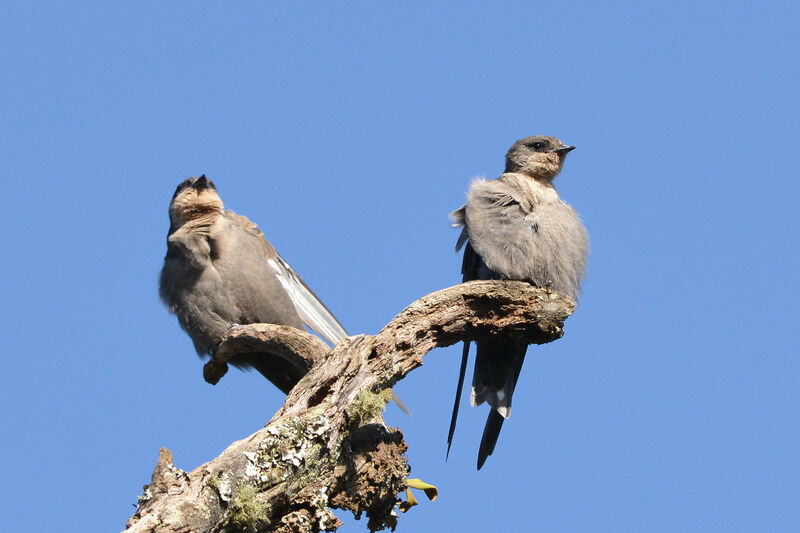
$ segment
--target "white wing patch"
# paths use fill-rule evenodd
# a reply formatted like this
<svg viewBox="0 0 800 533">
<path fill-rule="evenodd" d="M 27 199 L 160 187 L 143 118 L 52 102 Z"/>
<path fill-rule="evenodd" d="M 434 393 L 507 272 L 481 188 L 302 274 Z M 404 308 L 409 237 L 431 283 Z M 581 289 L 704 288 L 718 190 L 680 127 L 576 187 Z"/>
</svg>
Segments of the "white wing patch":
<svg viewBox="0 0 800 533">
<path fill-rule="evenodd" d="M 278 256 L 274 259 L 269 259 L 268 263 L 275 273 L 277 278 L 290 297 L 302 321 L 309 327 L 318 333 L 334 346 L 349 335 L 331 313 L 305 284 L 287 262 Z"/>
</svg>

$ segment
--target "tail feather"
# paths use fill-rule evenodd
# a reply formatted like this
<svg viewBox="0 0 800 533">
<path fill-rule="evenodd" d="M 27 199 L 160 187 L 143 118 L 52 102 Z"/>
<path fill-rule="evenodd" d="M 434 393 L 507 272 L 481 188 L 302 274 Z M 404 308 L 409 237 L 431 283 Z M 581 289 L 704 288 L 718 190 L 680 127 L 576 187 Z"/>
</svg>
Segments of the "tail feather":
<svg viewBox="0 0 800 533">
<path fill-rule="evenodd" d="M 447 445 L 446 461 L 448 459 L 458 415 L 460 401 L 465 375 L 468 358 L 470 343 L 469 341 L 465 341 L 463 347 L 462 358 L 456 393 L 447 441 L 448 447 Z"/>
<path fill-rule="evenodd" d="M 510 414 L 512 398 L 516 383 L 522 367 L 527 347 L 502 336 L 477 340 L 477 351 L 473 377 L 471 396 L 471 404 L 475 406 L 487 402 L 507 419 Z"/>
<path fill-rule="evenodd" d="M 487 418 L 480 444 L 477 465 L 477 469 L 480 470 L 488 457 L 493 453 L 505 418 L 499 414 L 496 410 L 491 409 Z"/>
<path fill-rule="evenodd" d="M 507 337 L 491 337 L 477 341 L 477 352 L 473 380 L 471 400 L 472 405 L 478 405 L 487 401 L 492 408 L 487 419 L 479 449 L 478 468 L 482 467 L 486 459 L 493 451 L 505 418 L 510 416 L 513 393 L 523 364 L 527 346 Z"/>
</svg>

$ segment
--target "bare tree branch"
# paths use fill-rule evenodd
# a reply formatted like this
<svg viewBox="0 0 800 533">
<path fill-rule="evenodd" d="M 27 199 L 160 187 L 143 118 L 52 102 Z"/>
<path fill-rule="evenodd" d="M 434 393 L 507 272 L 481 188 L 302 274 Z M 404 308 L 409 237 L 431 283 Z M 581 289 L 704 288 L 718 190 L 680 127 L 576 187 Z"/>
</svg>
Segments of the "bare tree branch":
<svg viewBox="0 0 800 533">
<path fill-rule="evenodd" d="M 551 292 L 518 281 L 474 281 L 432 293 L 412 303 L 376 335 L 359 335 L 347 338 L 331 349 L 309 334 L 283 326 L 255 324 L 232 329 L 217 349 L 217 365 L 242 352 L 273 353 L 299 366 L 307 365 L 310 371 L 293 387 L 284 405 L 263 430 L 230 445 L 220 456 L 188 473 L 174 467 L 169 450 L 162 449 L 156 469 L 133 517 L 129 520 L 127 531 L 191 532 L 244 531 L 311 532 L 336 529 L 339 523 L 329 508 L 347 509 L 359 516 L 366 511 L 371 531 L 394 525 L 392 514 L 399 493 L 406 488 L 408 468 L 404 455 L 406 446 L 399 431 L 384 424 L 380 413 L 389 397 L 387 389 L 422 364 L 422 357 L 434 348 L 495 334 L 514 335 L 529 343 L 543 344 L 561 338 L 563 322 L 573 312 L 574 303 Z"/>
<path fill-rule="evenodd" d="M 215 384 L 227 373 L 227 363 L 236 356 L 253 353 L 266 357 L 275 356 L 296 367 L 303 376 L 318 362 L 322 361 L 331 348 L 318 337 L 289 326 L 270 324 L 251 324 L 246 326 L 235 326 L 230 329 L 219 345 L 213 357 L 204 367 L 204 379 L 211 384 Z M 280 388 L 285 378 L 285 371 L 279 375 L 267 377 Z M 276 373 L 280 371 L 282 365 L 274 365 Z"/>
</svg>

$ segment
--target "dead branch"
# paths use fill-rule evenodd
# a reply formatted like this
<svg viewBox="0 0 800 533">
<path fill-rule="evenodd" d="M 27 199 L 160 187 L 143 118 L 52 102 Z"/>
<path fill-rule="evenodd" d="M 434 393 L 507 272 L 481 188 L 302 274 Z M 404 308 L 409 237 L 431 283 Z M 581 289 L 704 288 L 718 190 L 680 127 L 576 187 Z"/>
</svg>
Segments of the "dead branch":
<svg viewBox="0 0 800 533">
<path fill-rule="evenodd" d="M 376 335 L 358 335 L 347 338 L 332 349 L 311 335 L 288 327 L 260 324 L 232 328 L 216 352 L 217 369 L 224 368 L 224 361 L 243 352 L 271 353 L 310 370 L 288 394 L 285 404 L 262 430 L 229 446 L 220 456 L 188 473 L 174 467 L 170 452 L 163 448 L 151 481 L 127 525 L 129 532 L 204 532 L 243 531 L 312 532 L 336 529 L 340 523 L 329 509 L 336 508 L 367 514 L 371 531 L 395 526 L 392 514 L 399 493 L 406 488 L 408 468 L 404 455 L 406 446 L 399 431 L 384 424 L 380 413 L 388 398 L 387 389 L 422 364 L 422 357 L 432 349 L 495 334 L 514 335 L 529 343 L 541 344 L 561 338 L 563 322 L 572 313 L 574 303 L 551 292 L 517 281 L 473 281 L 432 293 L 412 303 Z"/>
<path fill-rule="evenodd" d="M 212 359 L 208 361 L 204 367 L 204 379 L 211 384 L 216 384 L 227 372 L 227 363 L 236 356 L 248 354 L 259 354 L 265 357 L 276 357 L 298 369 L 300 375 L 304 375 L 318 362 L 322 361 L 331 348 L 318 337 L 289 326 L 270 324 L 250 324 L 245 326 L 238 325 L 231 328 L 221 342 Z M 285 377 L 285 372 L 267 377 L 280 388 Z M 282 365 L 274 365 L 274 371 L 278 372 Z"/>
</svg>

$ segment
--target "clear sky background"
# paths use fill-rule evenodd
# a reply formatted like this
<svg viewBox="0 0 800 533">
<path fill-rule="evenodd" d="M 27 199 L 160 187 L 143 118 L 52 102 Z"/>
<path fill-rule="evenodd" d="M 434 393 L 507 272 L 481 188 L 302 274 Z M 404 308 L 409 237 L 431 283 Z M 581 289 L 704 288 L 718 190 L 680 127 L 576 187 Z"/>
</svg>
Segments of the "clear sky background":
<svg viewBox="0 0 800 533">
<path fill-rule="evenodd" d="M 6 1 L 0 21 L 0 154 L 3 188 L 0 328 L 5 353 L 0 382 L 1 513 L 4 531 L 120 531 L 151 474 L 161 445 L 173 450 L 176 465 L 189 471 L 262 426 L 282 404 L 282 394 L 258 375 L 232 371 L 215 387 L 206 384 L 189 338 L 157 298 L 157 284 L 168 226 L 167 205 L 178 182 L 203 172 L 215 181 L 226 206 L 251 218 L 352 333 L 375 333 L 414 299 L 461 280 L 448 213 L 461 205 L 473 175 L 499 176 L 507 148 L 519 137 L 542 132 L 576 145 L 556 183 L 561 195 L 581 213 L 592 238 L 592 253 L 581 304 L 558 342 L 530 349 L 515 396 L 513 413 L 483 471 L 474 469 L 486 409 L 463 406 L 449 462 L 445 462 L 445 443 L 461 348 L 437 350 L 396 389 L 414 414 L 387 407 L 386 421 L 404 430 L 413 475 L 439 485 L 441 497 L 401 517 L 399 531 L 800 531 L 800 468 L 798 328 L 798 84 L 800 10 L 796 3 L 672 2 L 646 6 L 636 3 L 344 3 L 68 2 L 31 3 Z M 366 531 L 366 523 L 348 519 L 344 531 Z"/>
</svg>

